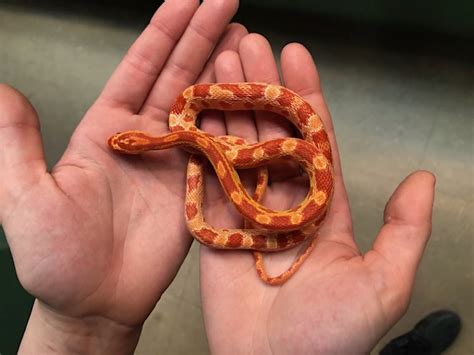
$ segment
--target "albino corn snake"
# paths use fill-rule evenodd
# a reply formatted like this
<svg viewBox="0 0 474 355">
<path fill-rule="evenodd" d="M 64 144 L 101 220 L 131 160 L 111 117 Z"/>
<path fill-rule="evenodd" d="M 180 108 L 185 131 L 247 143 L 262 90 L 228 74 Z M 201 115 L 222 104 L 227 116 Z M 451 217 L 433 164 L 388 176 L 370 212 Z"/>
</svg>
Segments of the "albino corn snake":
<svg viewBox="0 0 474 355">
<path fill-rule="evenodd" d="M 261 252 L 281 251 L 291 248 L 314 236 L 326 213 L 333 193 L 333 173 L 330 143 L 321 119 L 304 99 L 289 89 L 279 86 L 261 83 L 230 83 L 226 84 L 198 84 L 190 87 L 180 94 L 171 108 L 169 118 L 169 134 L 157 138 L 140 131 L 127 131 L 110 137 L 108 143 L 113 150 L 127 154 L 139 154 L 149 150 L 160 150 L 180 146 L 193 153 L 189 159 L 186 181 L 185 214 L 188 229 L 195 239 L 208 246 L 220 249 L 245 249 L 254 250 L 257 272 L 261 279 L 272 286 L 282 284 L 294 274 L 314 248 L 316 237 L 303 254 L 295 260 L 289 269 L 280 275 L 271 278 L 265 271 Z M 241 138 L 228 136 L 216 137 L 199 129 L 196 125 L 197 115 L 205 109 L 230 110 L 261 110 L 275 112 L 289 119 L 301 133 L 303 138 L 281 138 L 249 145 Z M 277 158 L 290 158 L 298 162 L 309 177 L 309 190 L 307 196 L 298 206 L 282 211 L 275 211 L 260 204 L 268 182 L 268 172 L 264 165 Z M 227 196 L 245 220 L 245 229 L 215 229 L 204 221 L 203 204 L 203 163 L 196 153 L 205 156 L 211 163 Z M 258 168 L 258 181 L 253 197 L 248 194 L 242 184 L 236 169 Z"/>
</svg>

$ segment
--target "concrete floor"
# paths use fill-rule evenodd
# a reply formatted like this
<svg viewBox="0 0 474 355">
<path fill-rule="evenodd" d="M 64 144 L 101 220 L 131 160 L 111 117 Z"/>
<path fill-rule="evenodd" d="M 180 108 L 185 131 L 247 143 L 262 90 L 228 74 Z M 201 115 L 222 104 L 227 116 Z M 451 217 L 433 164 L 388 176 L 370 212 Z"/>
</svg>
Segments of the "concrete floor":
<svg viewBox="0 0 474 355">
<path fill-rule="evenodd" d="M 448 308 L 459 312 L 463 320 L 462 334 L 446 354 L 474 354 L 473 269 L 474 172 L 473 163 L 474 76 L 472 64 L 459 53 L 450 56 L 445 47 L 424 49 L 402 47 L 363 38 L 338 37 L 281 31 L 275 26 L 250 22 L 250 28 L 261 32 L 270 38 L 276 50 L 289 41 L 299 40 L 309 47 L 317 60 L 325 92 L 334 120 L 343 161 L 346 182 L 352 206 L 357 240 L 362 250 L 367 250 L 381 224 L 384 205 L 393 190 L 404 177 L 416 168 L 432 170 L 438 178 L 432 238 L 421 264 L 411 305 L 406 315 L 380 343 L 408 330 L 425 314 L 441 308 Z M 13 85 L 28 96 L 40 114 L 48 162 L 51 166 L 60 157 L 75 126 L 94 99 L 128 47 L 146 24 L 149 15 L 117 10 L 113 18 L 101 9 L 70 12 L 0 4 L 0 81 Z M 147 321 L 136 354 L 208 354 L 200 307 L 198 275 L 198 248 L 194 246 L 176 279 Z"/>
</svg>

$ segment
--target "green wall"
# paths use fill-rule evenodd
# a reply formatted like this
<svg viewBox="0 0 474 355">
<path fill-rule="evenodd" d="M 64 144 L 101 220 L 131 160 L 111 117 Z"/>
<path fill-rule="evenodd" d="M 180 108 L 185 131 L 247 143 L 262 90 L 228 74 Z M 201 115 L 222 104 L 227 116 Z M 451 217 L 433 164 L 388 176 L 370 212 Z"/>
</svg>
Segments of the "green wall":
<svg viewBox="0 0 474 355">
<path fill-rule="evenodd" d="M 5 355 L 16 354 L 33 303 L 33 297 L 26 292 L 20 285 L 16 275 L 10 251 L 8 248 L 2 228 L 0 227 L 0 306 L 0 354 Z"/>
</svg>

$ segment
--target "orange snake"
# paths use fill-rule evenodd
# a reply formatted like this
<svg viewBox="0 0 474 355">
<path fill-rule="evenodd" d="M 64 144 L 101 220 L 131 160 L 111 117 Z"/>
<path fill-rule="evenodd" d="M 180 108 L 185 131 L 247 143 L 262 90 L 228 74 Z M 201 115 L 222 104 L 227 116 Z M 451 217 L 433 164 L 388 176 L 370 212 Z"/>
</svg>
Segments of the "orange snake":
<svg viewBox="0 0 474 355">
<path fill-rule="evenodd" d="M 185 215 L 188 228 L 195 239 L 208 246 L 220 249 L 245 249 L 254 250 L 258 275 L 266 284 L 275 285 L 282 284 L 296 272 L 315 246 L 315 235 L 327 211 L 333 192 L 333 173 L 330 143 L 321 119 L 304 99 L 289 89 L 279 86 L 261 83 L 229 83 L 225 84 L 198 84 L 190 87 L 180 94 L 171 108 L 169 118 L 169 134 L 157 138 L 140 131 L 129 131 L 117 134 L 109 138 L 108 143 L 113 150 L 127 154 L 138 154 L 151 150 L 160 150 L 182 145 L 193 154 L 189 159 L 186 182 Z M 261 110 L 274 112 L 288 118 L 301 133 L 303 138 L 282 138 L 248 145 L 242 138 L 230 136 L 215 137 L 196 127 L 197 115 L 205 109 L 230 110 Z M 270 161 L 279 158 L 290 158 L 298 162 L 309 177 L 309 190 L 305 199 L 296 207 L 282 211 L 275 211 L 260 204 L 268 182 L 268 171 L 264 166 Z M 245 229 L 216 229 L 205 222 L 203 214 L 203 162 L 194 152 L 205 156 L 211 163 L 227 196 L 245 220 Z M 273 278 L 266 273 L 261 252 L 281 251 L 292 248 L 310 237 L 314 237 L 305 252 L 296 259 L 288 270 Z M 253 198 L 245 191 L 236 169 L 258 168 L 257 186 Z"/>
</svg>

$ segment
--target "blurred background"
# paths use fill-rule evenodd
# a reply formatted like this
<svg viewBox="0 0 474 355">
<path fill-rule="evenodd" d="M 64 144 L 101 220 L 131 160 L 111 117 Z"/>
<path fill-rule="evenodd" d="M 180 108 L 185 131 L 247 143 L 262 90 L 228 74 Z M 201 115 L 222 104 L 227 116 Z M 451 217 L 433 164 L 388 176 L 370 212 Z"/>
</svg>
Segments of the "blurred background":
<svg viewBox="0 0 474 355">
<path fill-rule="evenodd" d="M 400 181 L 413 170 L 426 169 L 436 173 L 437 185 L 432 236 L 418 273 L 412 301 L 407 313 L 374 350 L 373 355 L 390 339 L 409 330 L 426 314 L 439 309 L 450 309 L 459 313 L 463 322 L 462 333 L 446 354 L 474 354 L 473 272 L 474 150 L 474 1 L 434 1 L 316 0 L 242 0 L 237 19 L 251 31 L 261 33 L 270 39 L 276 55 L 287 42 L 299 41 L 310 49 L 318 65 L 325 95 L 332 113 L 341 153 L 346 183 L 350 198 L 357 241 L 362 251 L 368 250 L 381 224 L 384 205 Z M 146 1 L 100 1 L 0 0 L 0 81 L 16 87 L 32 101 L 40 116 L 47 159 L 50 167 L 60 158 L 75 127 L 131 44 L 146 25 L 160 2 Z M 198 273 L 198 248 L 194 245 L 178 276 L 147 321 L 136 354 L 207 354 L 208 350 L 200 308 Z M 8 247 L 0 231 L 0 354 L 15 354 L 31 307 L 32 298 L 23 291 L 16 278 Z"/>
</svg>

